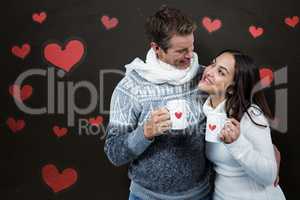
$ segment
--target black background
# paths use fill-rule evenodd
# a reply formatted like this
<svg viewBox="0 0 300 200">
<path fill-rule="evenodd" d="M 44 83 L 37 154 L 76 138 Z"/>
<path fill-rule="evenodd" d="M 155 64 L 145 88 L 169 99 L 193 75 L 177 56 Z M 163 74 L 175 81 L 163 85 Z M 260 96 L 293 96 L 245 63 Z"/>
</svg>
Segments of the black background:
<svg viewBox="0 0 300 200">
<path fill-rule="evenodd" d="M 280 178 L 280 184 L 286 195 L 287 199 L 297 199 L 299 175 L 298 170 L 300 166 L 298 142 L 300 138 L 298 123 L 299 119 L 298 98 L 299 84 L 298 79 L 300 59 L 299 42 L 300 24 L 294 28 L 287 26 L 284 22 L 285 17 L 300 16 L 299 2 L 295 0 L 279 1 L 263 0 L 242 1 L 190 0 L 149 1 L 139 0 L 122 1 L 112 0 L 103 1 L 89 0 L 82 1 L 76 0 L 51 0 L 38 1 L 30 0 L 22 1 L 13 0 L 1 5 L 1 38 L 0 49 L 1 77 L 0 150 L 0 200 L 29 199 L 127 199 L 129 183 L 126 166 L 118 168 L 109 163 L 103 151 L 104 141 L 99 138 L 105 133 L 94 135 L 79 135 L 77 123 L 74 127 L 68 127 L 68 134 L 59 138 L 53 134 L 52 128 L 55 124 L 67 128 L 67 114 L 57 114 L 29 115 L 19 110 L 8 91 L 9 87 L 22 72 L 33 68 L 46 69 L 53 66 L 43 58 L 43 49 L 45 45 L 54 41 L 63 44 L 70 40 L 75 39 L 82 41 L 86 49 L 85 54 L 78 64 L 59 81 L 71 81 L 75 83 L 84 80 L 91 82 L 100 91 L 98 70 L 109 69 L 115 69 L 124 70 L 124 65 L 130 62 L 136 57 L 144 58 L 149 46 L 144 35 L 144 24 L 146 16 L 152 14 L 163 4 L 174 6 L 190 14 L 199 26 L 195 34 L 195 50 L 198 54 L 200 63 L 205 64 L 219 51 L 226 48 L 239 49 L 251 55 L 259 65 L 270 68 L 275 71 L 288 65 L 288 83 L 279 88 L 288 88 L 288 132 L 283 134 L 273 130 L 273 140 L 280 150 L 282 155 Z M 53 164 L 61 171 L 66 168 L 74 168 L 77 172 L 78 178 L 75 184 L 59 192 L 53 192 L 44 181 L 42 177 L 42 167 L 48 164 Z M 44 77 L 32 77 L 24 82 L 33 86 L 33 94 L 25 103 L 34 107 L 45 106 L 47 101 L 47 83 Z M 81 117 L 90 118 L 101 114 L 104 118 L 103 126 L 105 127 L 109 116 L 98 111 L 99 104 L 103 103 L 105 108 L 109 109 L 110 97 L 113 89 L 122 76 L 113 75 L 105 77 L 103 96 L 104 102 L 98 102 L 97 108 L 92 112 L 84 116 L 77 115 L 75 121 Z M 223 27 L 212 33 L 208 33 L 201 23 L 204 16 L 221 19 Z M 8 127 L 6 122 L 9 117 L 26 120 L 26 127 L 17 133 L 13 133 Z M 24 60 L 12 55 L 11 48 L 16 45 L 21 46 L 25 43 L 30 44 L 31 50 Z M 107 30 L 101 22 L 102 15 L 118 18 L 119 24 L 115 28 Z M 89 102 L 88 92 L 80 89 L 76 95 L 76 104 L 81 107 L 87 106 Z M 253 38 L 248 31 L 249 25 L 255 25 L 264 28 L 264 34 L 257 38 Z M 47 13 L 47 19 L 41 24 L 32 21 L 32 13 L 44 11 Z M 278 89 L 274 85 L 271 90 Z"/>
</svg>

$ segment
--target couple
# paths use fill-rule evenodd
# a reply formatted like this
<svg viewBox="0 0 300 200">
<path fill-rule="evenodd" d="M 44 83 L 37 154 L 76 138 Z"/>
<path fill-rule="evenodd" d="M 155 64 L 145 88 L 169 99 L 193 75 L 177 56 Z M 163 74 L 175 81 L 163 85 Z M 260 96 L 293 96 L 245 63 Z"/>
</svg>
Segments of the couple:
<svg viewBox="0 0 300 200">
<path fill-rule="evenodd" d="M 147 54 L 145 62 L 138 58 L 126 66 L 126 76 L 119 82 L 112 95 L 110 117 L 104 149 L 110 161 L 117 166 L 129 164 L 128 175 L 131 180 L 129 200 L 269 200 L 285 200 L 283 193 L 278 185 L 274 186 L 278 171 L 267 118 L 272 116 L 262 92 L 251 94 L 253 88 L 259 81 L 259 73 L 251 58 L 237 51 L 228 50 L 221 53 L 206 67 L 199 65 L 197 54 L 193 52 L 194 48 L 194 33 L 196 26 L 192 19 L 178 10 L 163 6 L 152 16 L 147 19 L 145 28 L 151 47 Z M 165 107 L 167 102 L 174 99 L 186 99 L 190 111 L 189 126 L 185 129 L 175 131 L 171 130 L 170 114 Z M 221 131 L 220 137 L 221 143 L 211 143 L 205 141 L 206 115 L 211 112 L 226 113 L 229 120 Z"/>
</svg>

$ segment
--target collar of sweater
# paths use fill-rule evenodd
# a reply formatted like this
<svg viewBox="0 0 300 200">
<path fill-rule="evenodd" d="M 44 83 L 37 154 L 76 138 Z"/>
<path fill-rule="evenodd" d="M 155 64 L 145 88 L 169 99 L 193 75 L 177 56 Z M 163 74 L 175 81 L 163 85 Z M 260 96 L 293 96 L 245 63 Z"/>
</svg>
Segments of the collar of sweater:
<svg viewBox="0 0 300 200">
<path fill-rule="evenodd" d="M 210 105 L 210 101 L 211 97 L 209 96 L 206 100 L 203 106 L 203 111 L 206 116 L 209 114 L 207 113 L 226 113 L 225 108 L 226 99 L 222 101 L 222 102 L 218 104 L 216 108 L 211 107 Z"/>
</svg>

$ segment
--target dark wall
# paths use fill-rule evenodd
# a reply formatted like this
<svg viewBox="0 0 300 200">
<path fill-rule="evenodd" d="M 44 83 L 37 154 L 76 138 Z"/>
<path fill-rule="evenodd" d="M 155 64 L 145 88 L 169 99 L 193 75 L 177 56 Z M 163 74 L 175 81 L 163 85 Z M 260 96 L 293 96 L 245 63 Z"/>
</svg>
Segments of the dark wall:
<svg viewBox="0 0 300 200">
<path fill-rule="evenodd" d="M 104 129 L 108 121 L 108 113 L 111 93 L 124 72 L 124 65 L 130 62 L 136 57 L 144 58 L 148 48 L 143 29 L 145 18 L 157 10 L 161 4 L 166 4 L 179 8 L 188 13 L 196 20 L 199 26 L 195 34 L 195 50 L 198 54 L 200 63 L 206 64 L 220 50 L 228 48 L 239 49 L 250 54 L 267 73 L 273 72 L 273 81 L 268 91 L 270 103 L 280 105 L 278 114 L 279 126 L 274 125 L 272 133 L 274 143 L 278 146 L 282 154 L 280 177 L 280 184 L 289 200 L 296 199 L 300 176 L 297 170 L 300 166 L 298 142 L 299 138 L 298 97 L 299 85 L 297 81 L 300 61 L 299 41 L 300 25 L 297 21 L 297 15 L 299 22 L 300 10 L 299 4 L 297 0 L 277 1 L 265 0 L 233 1 L 193 0 L 145 1 L 130 0 L 126 1 L 67 0 L 23 1 L 11 0 L 9 4 L 1 5 L 1 69 L 0 88 L 2 97 L 0 120 L 0 199 L 6 200 L 21 199 L 127 199 L 129 185 L 126 166 L 118 168 L 109 163 L 103 151 L 104 137 Z M 90 92 L 85 88 L 77 89 L 74 95 L 70 92 L 75 85 L 86 81 L 96 89 L 97 105 L 88 112 L 74 115 L 74 124 L 70 124 L 73 118 L 68 107 L 73 101 L 78 108 L 84 108 L 90 105 Z M 49 74 L 29 76 L 21 85 L 20 94 L 18 98 L 18 87 L 11 87 L 19 76 L 30 71 Z M 43 114 L 32 114 L 18 107 L 20 100 L 32 108 L 46 107 Z M 53 94 L 46 78 L 52 77 L 51 72 L 56 73 Z M 258 31 L 253 36 L 249 31 L 250 26 L 262 27 L 263 32 L 260 36 Z M 82 131 L 80 121 L 88 124 L 92 131 Z M 206 23 L 206 29 L 202 22 L 206 16 L 214 20 L 213 24 Z M 116 69 L 101 78 L 100 71 Z M 288 122 L 283 115 L 288 108 Z M 45 13 L 33 17 L 34 13 Z M 104 16 L 109 16 L 110 20 L 106 20 Z M 284 102 L 288 98 L 288 107 Z M 283 72 L 288 69 L 288 76 Z"/>
</svg>

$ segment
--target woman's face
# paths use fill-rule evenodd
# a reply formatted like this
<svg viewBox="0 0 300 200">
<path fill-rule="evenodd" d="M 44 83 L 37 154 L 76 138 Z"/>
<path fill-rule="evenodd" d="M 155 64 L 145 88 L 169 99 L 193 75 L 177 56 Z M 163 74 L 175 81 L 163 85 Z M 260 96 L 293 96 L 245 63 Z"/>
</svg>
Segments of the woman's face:
<svg viewBox="0 0 300 200">
<path fill-rule="evenodd" d="M 202 78 L 199 83 L 198 86 L 202 91 L 206 92 L 211 95 L 217 95 L 225 98 L 225 94 L 227 87 L 233 84 L 234 75 L 235 71 L 235 62 L 234 57 L 232 54 L 228 53 L 224 53 L 214 59 L 210 65 L 205 68 Z"/>
</svg>

